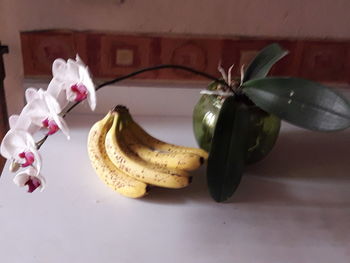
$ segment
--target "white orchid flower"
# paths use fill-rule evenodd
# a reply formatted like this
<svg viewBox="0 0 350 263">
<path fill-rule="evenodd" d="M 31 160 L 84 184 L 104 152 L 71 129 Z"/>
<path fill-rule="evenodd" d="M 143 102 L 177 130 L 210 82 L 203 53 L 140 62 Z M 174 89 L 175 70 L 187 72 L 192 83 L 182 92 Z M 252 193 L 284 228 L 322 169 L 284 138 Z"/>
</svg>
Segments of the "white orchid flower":
<svg viewBox="0 0 350 263">
<path fill-rule="evenodd" d="M 26 131 L 32 135 L 38 130 L 32 125 L 32 122 L 29 116 L 25 114 L 20 114 L 22 115 L 11 115 L 9 118 L 9 125 L 11 130 L 21 130 Z"/>
<path fill-rule="evenodd" d="M 35 127 L 37 131 L 43 128 L 48 129 L 47 135 L 51 135 L 55 133 L 59 130 L 62 130 L 69 140 L 69 130 L 67 125 L 63 118 L 59 114 L 61 113 L 62 109 L 58 102 L 52 95 L 45 91 L 41 89 L 37 90 L 32 88 L 27 88 L 25 96 L 26 94 L 27 105 L 22 109 L 21 115 L 29 117 L 31 121 L 31 125 Z M 31 130 L 35 130 L 33 127 Z"/>
<path fill-rule="evenodd" d="M 67 63 L 64 59 L 56 59 L 53 63 L 52 68 L 53 78 L 49 84 L 47 91 L 54 97 L 57 99 L 61 107 L 65 107 L 69 102 L 76 102 L 81 101 L 87 98 L 89 104 L 91 109 L 94 110 L 96 107 L 96 94 L 95 87 L 92 81 L 88 68 L 82 61 L 77 54 L 76 60 L 68 59 Z"/>
<path fill-rule="evenodd" d="M 37 189 L 41 191 L 43 191 L 45 187 L 45 180 L 34 167 L 28 167 L 22 171 L 16 174 L 16 175 L 13 180 L 16 185 L 20 187 L 28 186 L 28 192 L 32 193 L 34 191 Z"/>
<path fill-rule="evenodd" d="M 35 142 L 31 134 L 23 130 L 14 130 L 10 129 L 4 137 L 0 147 L 0 151 L 1 155 L 7 159 L 11 160 L 12 164 L 11 163 L 12 171 L 17 170 L 13 166 L 17 164 L 22 167 L 34 166 L 38 172 L 41 168 L 41 158 L 36 146 Z"/>
</svg>

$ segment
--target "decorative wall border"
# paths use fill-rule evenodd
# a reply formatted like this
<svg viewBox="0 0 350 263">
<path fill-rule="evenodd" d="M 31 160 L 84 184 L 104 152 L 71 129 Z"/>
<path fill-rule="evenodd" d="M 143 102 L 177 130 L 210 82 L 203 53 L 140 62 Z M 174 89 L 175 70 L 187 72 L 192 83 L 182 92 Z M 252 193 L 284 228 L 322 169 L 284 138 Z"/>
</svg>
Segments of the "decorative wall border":
<svg viewBox="0 0 350 263">
<path fill-rule="evenodd" d="M 255 38 L 234 37 L 199 36 L 132 34 L 104 32 L 59 30 L 51 30 L 47 31 L 39 31 L 21 32 L 21 37 L 24 71 L 25 77 L 45 77 L 51 75 L 51 63 L 57 56 L 65 59 L 72 58 L 78 53 L 89 67 L 95 78 L 110 78 L 126 74 L 141 68 L 162 64 L 176 64 L 185 65 L 218 76 L 217 66 L 220 61 L 225 69 L 234 64 L 234 73 L 238 75 L 241 64 L 247 64 L 257 51 L 270 43 L 277 42 L 290 51 L 289 55 L 282 59 L 272 70 L 271 75 L 302 77 L 322 82 L 345 83 L 350 84 L 350 41 L 346 40 Z M 156 72 L 151 72 L 134 77 L 138 79 L 163 80 L 198 81 L 202 78 L 172 69 L 167 69 Z"/>
</svg>

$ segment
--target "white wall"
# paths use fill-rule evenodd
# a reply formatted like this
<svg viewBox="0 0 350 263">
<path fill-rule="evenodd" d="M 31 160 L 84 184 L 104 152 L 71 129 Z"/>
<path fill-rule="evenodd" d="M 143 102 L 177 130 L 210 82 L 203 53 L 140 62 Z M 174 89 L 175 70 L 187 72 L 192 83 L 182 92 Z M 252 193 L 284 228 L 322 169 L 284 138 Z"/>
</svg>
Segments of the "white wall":
<svg viewBox="0 0 350 263">
<path fill-rule="evenodd" d="M 5 63 L 7 74 L 5 82 L 7 101 L 10 114 L 20 111 L 22 104 L 23 89 L 22 87 L 23 75 L 20 46 L 19 31 L 26 30 L 63 28 L 119 31 L 124 32 L 144 32 L 185 33 L 221 35 L 268 36 L 291 37 L 316 37 L 345 38 L 350 39 L 350 17 L 348 13 L 350 9 L 350 0 L 344 0 L 204 0 L 127 0 L 122 4 L 118 4 L 119 0 L 0 0 L 0 40 L 10 47 L 10 55 L 5 55 Z"/>
</svg>

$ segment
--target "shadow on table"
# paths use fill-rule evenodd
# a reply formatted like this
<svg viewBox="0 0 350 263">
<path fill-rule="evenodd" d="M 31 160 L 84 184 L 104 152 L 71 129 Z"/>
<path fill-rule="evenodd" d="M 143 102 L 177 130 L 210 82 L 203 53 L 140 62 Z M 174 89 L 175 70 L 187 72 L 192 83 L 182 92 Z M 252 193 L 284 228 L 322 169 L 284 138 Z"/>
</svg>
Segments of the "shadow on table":
<svg viewBox="0 0 350 263">
<path fill-rule="evenodd" d="M 350 153 L 350 134 L 345 132 L 325 133 L 297 130 L 297 131 L 286 133 L 281 133 L 280 137 L 274 149 L 267 158 L 256 164 L 247 167 L 245 174 L 239 187 L 235 194 L 225 205 L 233 205 L 243 203 L 263 203 L 269 205 L 280 205 L 336 207 L 350 206 L 350 200 L 341 202 L 338 202 L 332 198 L 329 199 L 326 192 L 322 197 L 316 196 L 304 195 L 300 196 L 295 189 L 300 189 L 300 187 L 304 187 L 307 192 L 309 187 L 313 188 L 312 181 L 326 180 L 346 180 L 350 179 L 350 163 L 349 159 Z M 188 202 L 215 203 L 210 197 L 207 189 L 205 175 L 205 167 L 203 167 L 195 172 L 193 184 L 186 188 L 178 190 L 171 190 L 159 188 L 152 189 L 152 194 L 142 200 L 146 202 L 165 203 L 183 203 Z M 308 181 L 306 186 L 294 186 L 302 181 Z"/>
<path fill-rule="evenodd" d="M 258 176 L 268 177 L 275 176 L 281 177 L 318 178 L 346 177 L 350 178 L 350 133 L 345 131 L 332 133 L 327 133 L 313 132 L 305 130 L 295 130 L 297 131 L 286 133 L 281 133 L 276 145 L 272 152 L 262 161 L 248 167 L 247 172 Z"/>
<path fill-rule="evenodd" d="M 205 174 L 206 167 L 203 166 L 199 169 L 193 172 L 192 173 L 193 177 L 193 181 L 188 187 L 181 189 L 168 189 L 156 187 L 152 188 L 150 193 L 151 194 L 141 200 L 147 202 L 164 203 L 169 204 L 167 203 L 172 203 L 177 204 L 175 203 L 196 202 L 204 202 L 211 201 L 208 190 L 207 190 Z"/>
</svg>

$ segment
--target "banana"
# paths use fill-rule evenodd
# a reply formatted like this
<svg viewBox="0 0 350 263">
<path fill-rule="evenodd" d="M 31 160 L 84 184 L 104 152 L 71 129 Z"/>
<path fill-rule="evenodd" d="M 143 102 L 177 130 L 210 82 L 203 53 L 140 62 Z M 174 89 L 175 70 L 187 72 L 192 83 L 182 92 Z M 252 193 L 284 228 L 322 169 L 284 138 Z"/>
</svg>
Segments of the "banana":
<svg viewBox="0 0 350 263">
<path fill-rule="evenodd" d="M 131 177 L 149 184 L 169 188 L 182 188 L 188 185 L 191 180 L 187 172 L 178 170 L 166 169 L 150 163 L 142 159 L 129 149 L 128 149 L 123 141 L 123 130 L 125 130 L 125 126 L 120 117 L 120 112 L 126 108 L 122 106 L 116 106 L 113 113 L 114 117 L 112 126 L 107 133 L 105 140 L 105 145 L 106 151 L 110 159 L 114 164 L 117 167 Z"/>
<path fill-rule="evenodd" d="M 103 119 L 94 124 L 90 130 L 88 137 L 88 152 L 91 163 L 94 169 L 102 181 L 106 183 L 110 187 L 117 192 L 125 196 L 133 198 L 138 198 L 144 196 L 148 191 L 148 186 L 143 182 L 137 180 L 127 175 L 116 167 L 109 159 L 106 152 L 104 143 L 107 131 L 111 127 L 113 120 L 113 116 L 110 111 Z"/>
<path fill-rule="evenodd" d="M 195 154 L 201 157 L 205 160 L 209 159 L 208 158 L 208 153 L 202 149 L 176 145 L 162 141 L 154 137 L 144 130 L 138 123 L 134 121 L 128 110 L 125 108 L 121 113 L 125 119 L 128 126 L 130 126 L 130 129 L 136 138 L 138 138 L 141 143 L 147 146 L 152 149 L 164 152 L 185 153 L 190 153 Z"/>
<path fill-rule="evenodd" d="M 152 149 L 142 143 L 138 138 L 134 136 L 130 129 L 127 126 L 124 131 L 124 139 L 127 147 L 135 153 L 142 159 L 148 162 L 158 165 L 162 167 L 190 171 L 198 169 L 204 162 L 204 158 L 196 154 L 188 152 L 170 152 Z"/>
</svg>

